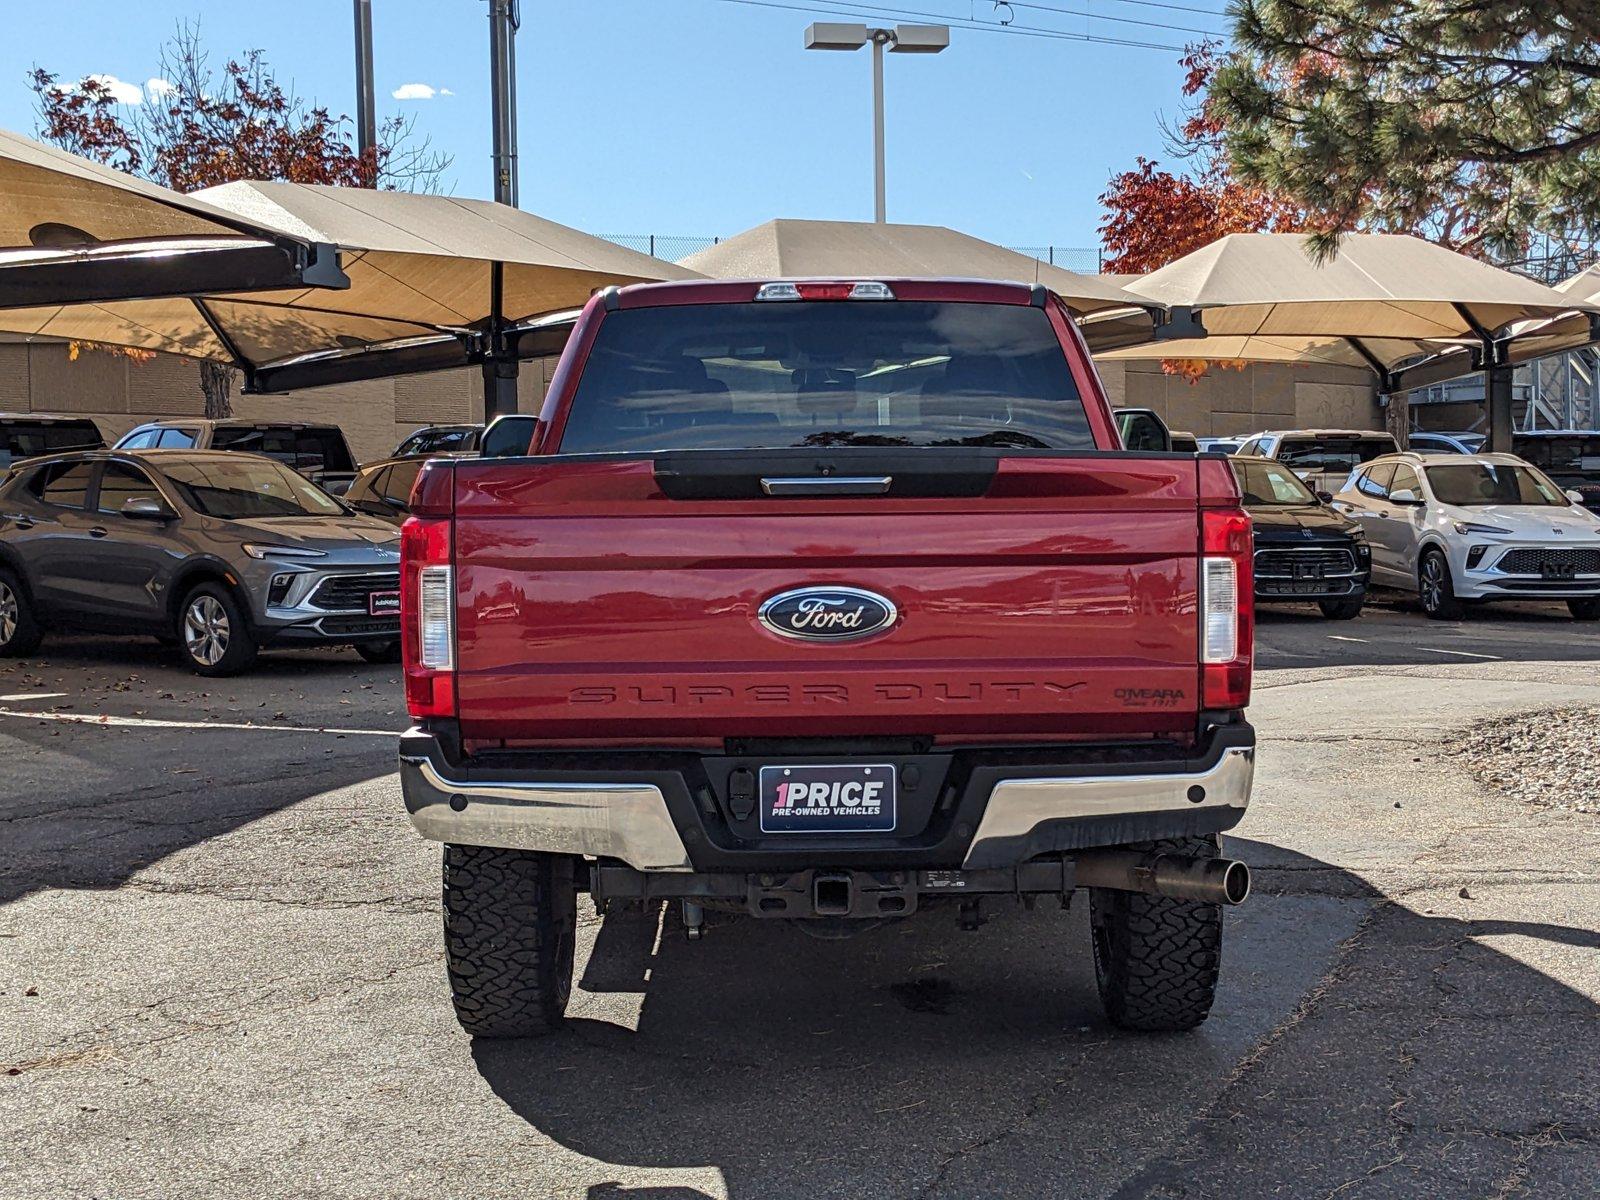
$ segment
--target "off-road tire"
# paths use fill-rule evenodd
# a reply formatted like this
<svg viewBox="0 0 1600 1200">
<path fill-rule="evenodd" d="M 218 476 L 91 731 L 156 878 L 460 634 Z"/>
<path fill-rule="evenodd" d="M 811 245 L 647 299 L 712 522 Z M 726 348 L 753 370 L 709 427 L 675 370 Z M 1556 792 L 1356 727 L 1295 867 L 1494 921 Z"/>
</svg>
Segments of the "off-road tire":
<svg viewBox="0 0 1600 1200">
<path fill-rule="evenodd" d="M 1332 620 L 1351 620 L 1357 618 L 1363 610 L 1365 597 L 1318 601 L 1318 605 L 1325 619 Z"/>
<path fill-rule="evenodd" d="M 1600 598 L 1589 597 L 1568 600 L 1567 604 L 1571 615 L 1574 620 L 1587 622 L 1600 620 Z"/>
<path fill-rule="evenodd" d="M 1449 563 L 1443 552 L 1436 548 L 1423 550 L 1418 567 L 1419 601 L 1428 618 L 1444 621 L 1459 621 L 1465 616 L 1465 605 L 1455 594 Z M 1430 569 L 1438 572 L 1437 582 L 1430 579 Z"/>
<path fill-rule="evenodd" d="M 359 656 L 366 662 L 374 664 L 395 664 L 401 661 L 401 647 L 399 638 L 391 638 L 356 643 L 354 647 Z"/>
<path fill-rule="evenodd" d="M 244 610 L 229 588 L 218 582 L 205 582 L 196 586 L 185 595 L 177 611 L 175 630 L 180 655 L 192 671 L 202 676 L 217 677 L 236 675 L 248 669 L 256 661 L 258 646 Z M 208 640 L 204 633 L 208 628 L 221 631 L 221 641 Z M 211 662 L 206 659 L 219 645 L 222 649 Z M 191 613 L 196 623 L 191 626 Z"/>
<path fill-rule="evenodd" d="M 443 855 L 443 896 L 446 961 L 455 1011 L 461 1027 L 475 1038 L 516 1038 L 546 1035 L 560 1027 L 572 987 L 576 921 L 573 859 L 567 855 L 446 844 Z"/>
<path fill-rule="evenodd" d="M 7 567 L 0 567 L 0 657 L 20 657 L 30 655 L 38 649 L 43 636 L 43 631 L 34 613 L 31 598 L 25 585 L 15 571 Z"/>
<path fill-rule="evenodd" d="M 1176 1032 L 1194 1029 L 1206 1020 L 1214 1000 L 1221 958 L 1222 906 L 1108 889 L 1090 889 L 1090 914 L 1097 982 L 1106 1016 L 1118 1028 L 1146 1032 Z M 1122 848 L 1147 853 L 1161 852 L 1192 857 L 1214 857 L 1220 853 L 1220 841 L 1214 835 L 1130 844 Z"/>
</svg>

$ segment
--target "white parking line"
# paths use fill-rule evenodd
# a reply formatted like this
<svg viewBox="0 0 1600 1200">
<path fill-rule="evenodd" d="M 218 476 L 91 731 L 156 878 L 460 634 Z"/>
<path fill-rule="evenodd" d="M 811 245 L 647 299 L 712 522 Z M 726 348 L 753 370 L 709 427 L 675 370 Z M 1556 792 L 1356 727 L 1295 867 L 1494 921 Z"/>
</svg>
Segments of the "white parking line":
<svg viewBox="0 0 1600 1200">
<path fill-rule="evenodd" d="M 31 692 L 7 695 L 0 695 L 0 702 L 14 702 L 51 699 L 65 697 L 66 693 L 52 693 Z"/>
<path fill-rule="evenodd" d="M 1503 657 L 1493 655 L 1440 648 L 1428 647 L 1419 647 L 1419 649 L 1429 652 L 1495 661 L 1504 661 Z"/>
<path fill-rule="evenodd" d="M 53 721 L 62 723 L 106 727 L 186 729 L 316 733 L 343 736 L 364 736 L 388 738 L 398 738 L 401 731 L 327 727 L 307 727 L 291 725 L 168 720 L 106 715 L 92 715 L 0 709 L 0 716 L 33 721 Z"/>
<path fill-rule="evenodd" d="M 1324 635 L 1330 640 L 1335 640 L 1345 642 L 1359 643 L 1364 644 L 1368 643 L 1369 639 L 1338 635 Z"/>
</svg>

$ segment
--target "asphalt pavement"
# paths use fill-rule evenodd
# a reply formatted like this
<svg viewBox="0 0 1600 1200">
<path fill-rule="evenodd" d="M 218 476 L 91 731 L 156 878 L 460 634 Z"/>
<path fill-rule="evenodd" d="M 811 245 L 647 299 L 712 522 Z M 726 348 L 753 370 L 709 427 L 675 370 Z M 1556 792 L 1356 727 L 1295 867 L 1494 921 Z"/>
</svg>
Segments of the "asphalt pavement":
<svg viewBox="0 0 1600 1200">
<path fill-rule="evenodd" d="M 1545 605 L 1482 609 L 1461 625 L 1433 623 L 1395 599 L 1353 622 L 1325 623 L 1306 608 L 1261 614 L 1254 719 L 1263 738 L 1255 801 L 1228 849 L 1256 870 L 1256 894 L 1228 917 L 1222 988 L 1212 1020 L 1195 1034 L 1149 1038 L 1111 1030 L 1098 1010 L 1083 907 L 1003 911 L 975 934 L 937 911 L 845 941 L 816 941 L 790 925 L 712 917 L 706 939 L 688 943 L 673 912 L 583 918 L 578 983 L 565 1032 L 544 1041 L 473 1046 L 451 1017 L 439 945 L 438 850 L 411 834 L 393 778 L 393 734 L 405 725 L 397 677 L 342 650 L 270 655 L 246 679 L 198 682 L 144 643 L 59 638 L 35 662 L 0 662 L 0 754 L 6 764 L 0 894 L 0 1193 L 7 1197 L 529 1197 L 776 1200 L 786 1197 L 1592 1197 L 1600 1174 L 1600 845 L 1594 816 L 1537 808 L 1478 785 L 1447 750 L 1470 723 L 1560 705 L 1600 705 L 1600 631 Z"/>
</svg>

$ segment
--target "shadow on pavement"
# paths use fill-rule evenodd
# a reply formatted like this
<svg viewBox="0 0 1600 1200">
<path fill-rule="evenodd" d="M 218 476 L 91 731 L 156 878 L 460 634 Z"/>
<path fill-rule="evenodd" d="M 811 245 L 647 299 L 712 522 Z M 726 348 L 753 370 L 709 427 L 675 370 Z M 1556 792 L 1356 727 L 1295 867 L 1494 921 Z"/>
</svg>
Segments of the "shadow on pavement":
<svg viewBox="0 0 1600 1200">
<path fill-rule="evenodd" d="M 541 1133 L 607 1167 L 716 1169 L 729 1196 L 751 1200 L 827 1196 L 1155 1197 L 1491 1194 L 1512 1178 L 1543 1179 L 1546 1195 L 1590 1195 L 1600 1120 L 1600 1066 L 1591 1052 L 1598 1007 L 1591 999 L 1479 940 L 1503 934 L 1589 953 L 1600 947 L 1596 933 L 1559 925 L 1421 915 L 1392 902 L 1351 874 L 1271 845 L 1232 840 L 1229 851 L 1259 866 L 1257 897 L 1230 915 L 1223 990 L 1210 1023 L 1193 1034 L 1156 1037 L 1122 1034 L 1106 1025 L 1096 997 L 1081 898 L 1071 912 L 1006 910 L 976 936 L 959 933 L 953 912 L 931 911 L 843 942 L 816 941 L 784 924 L 715 916 L 706 939 L 689 944 L 669 911 L 657 939 L 656 913 L 607 916 L 561 1034 L 541 1041 L 473 1044 L 477 1069 L 508 1107 Z M 623 1177 L 589 1187 L 589 1200 L 622 1196 L 678 1200 L 707 1194 L 690 1186 L 643 1186 Z"/>
</svg>

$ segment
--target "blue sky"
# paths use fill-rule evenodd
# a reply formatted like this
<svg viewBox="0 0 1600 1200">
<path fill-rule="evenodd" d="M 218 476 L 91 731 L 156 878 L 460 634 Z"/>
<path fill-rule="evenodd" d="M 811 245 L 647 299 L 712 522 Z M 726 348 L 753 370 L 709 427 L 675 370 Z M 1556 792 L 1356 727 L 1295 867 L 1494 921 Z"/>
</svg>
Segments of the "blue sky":
<svg viewBox="0 0 1600 1200">
<path fill-rule="evenodd" d="M 872 217 L 869 53 L 807 53 L 801 33 L 811 19 L 853 19 L 825 8 L 876 10 L 881 25 L 938 15 L 1178 46 L 1201 35 L 1134 21 L 1221 31 L 1224 0 L 1046 0 L 997 6 L 990 0 L 766 0 L 806 12 L 745 0 L 524 0 L 519 51 L 522 207 L 595 233 L 726 236 L 775 216 L 858 220 Z M 945 224 L 1007 244 L 1095 245 L 1100 193 L 1111 173 L 1162 151 L 1159 117 L 1179 110 L 1182 73 L 1175 51 L 955 28 L 950 49 L 936 57 L 890 55 L 887 62 L 889 219 Z M 261 47 L 280 78 L 337 112 L 354 112 L 351 4 L 346 0 L 70 0 L 30 6 L 27 33 L 0 43 L 0 126 L 31 134 L 35 120 L 25 74 L 35 63 L 68 79 L 99 72 L 140 87 L 154 74 L 158 47 L 180 20 L 198 18 L 214 59 Z M 455 158 L 444 187 L 462 196 L 490 194 L 486 3 L 482 0 L 373 0 L 379 113 L 416 115 L 418 129 Z M 391 95 L 408 83 L 434 90 L 431 99 L 397 100 Z"/>
</svg>

